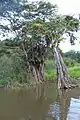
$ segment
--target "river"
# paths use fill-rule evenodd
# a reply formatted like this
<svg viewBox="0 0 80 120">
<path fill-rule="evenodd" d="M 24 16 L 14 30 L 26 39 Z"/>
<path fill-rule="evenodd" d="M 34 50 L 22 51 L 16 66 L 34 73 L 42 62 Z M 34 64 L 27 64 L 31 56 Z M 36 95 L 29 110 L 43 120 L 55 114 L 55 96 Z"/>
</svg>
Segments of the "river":
<svg viewBox="0 0 80 120">
<path fill-rule="evenodd" d="M 22 89 L 16 90 L 0 88 L 0 120 L 73 120 L 70 117 L 71 112 L 69 114 L 70 108 L 71 99 L 76 98 L 74 99 L 79 100 L 80 92 L 80 88 L 76 88 L 71 90 L 66 90 L 62 91 L 60 90 L 58 91 L 56 86 L 57 85 L 49 83 L 51 84 L 39 85 L 35 87 L 37 88 L 27 89 Z M 77 117 L 76 120 L 78 120 Z"/>
</svg>

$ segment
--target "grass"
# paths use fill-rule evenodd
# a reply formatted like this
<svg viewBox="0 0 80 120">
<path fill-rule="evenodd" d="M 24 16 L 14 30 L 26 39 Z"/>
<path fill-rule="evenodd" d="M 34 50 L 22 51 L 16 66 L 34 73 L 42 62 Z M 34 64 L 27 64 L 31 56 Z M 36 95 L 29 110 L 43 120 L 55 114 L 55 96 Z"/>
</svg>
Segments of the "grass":
<svg viewBox="0 0 80 120">
<path fill-rule="evenodd" d="M 45 68 L 45 72 L 44 76 L 45 74 L 45 79 L 48 80 L 55 80 L 57 76 L 56 75 L 56 71 L 54 65 L 54 61 L 52 60 L 48 60 L 47 59 Z M 80 63 L 74 63 L 74 66 L 67 66 L 68 72 L 71 77 L 76 78 L 80 78 Z"/>
<path fill-rule="evenodd" d="M 80 78 L 80 63 L 79 66 L 76 66 L 68 68 L 68 72 L 70 75 L 71 76 L 75 78 Z"/>
<path fill-rule="evenodd" d="M 44 75 L 46 80 L 55 80 L 56 78 L 56 71 L 54 70 L 49 70 L 45 71 Z"/>
</svg>

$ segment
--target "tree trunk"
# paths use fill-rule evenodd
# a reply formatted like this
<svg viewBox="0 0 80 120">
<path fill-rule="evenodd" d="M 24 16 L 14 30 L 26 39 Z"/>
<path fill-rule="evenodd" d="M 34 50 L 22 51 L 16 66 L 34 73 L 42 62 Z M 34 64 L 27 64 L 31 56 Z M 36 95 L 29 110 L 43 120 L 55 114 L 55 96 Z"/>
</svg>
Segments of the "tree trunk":
<svg viewBox="0 0 80 120">
<path fill-rule="evenodd" d="M 42 61 L 38 67 L 35 66 L 35 68 L 37 76 L 38 82 L 41 83 L 44 81 L 44 60 L 45 62 L 44 57 L 43 55 Z"/>
<path fill-rule="evenodd" d="M 41 68 L 40 69 L 40 70 L 33 66 L 33 72 L 34 78 L 36 83 L 42 83 L 43 81 L 44 76 L 43 78 L 43 72 Z"/>
<path fill-rule="evenodd" d="M 33 72 L 34 78 L 36 83 L 38 83 L 38 77 L 35 67 L 33 65 Z"/>
<path fill-rule="evenodd" d="M 53 47 L 54 59 L 56 67 L 57 73 L 57 78 L 58 86 L 59 90 L 61 88 L 70 88 L 71 87 L 71 83 L 70 78 L 67 71 L 66 65 L 65 65 L 62 57 L 60 53 L 59 52 L 58 47 L 54 46 Z"/>
<path fill-rule="evenodd" d="M 43 59 L 39 69 L 39 72 L 41 81 L 44 81 L 44 62 L 45 60 L 43 56 Z"/>
<path fill-rule="evenodd" d="M 37 69 L 36 70 L 38 81 L 40 83 L 42 83 L 40 71 Z"/>
</svg>

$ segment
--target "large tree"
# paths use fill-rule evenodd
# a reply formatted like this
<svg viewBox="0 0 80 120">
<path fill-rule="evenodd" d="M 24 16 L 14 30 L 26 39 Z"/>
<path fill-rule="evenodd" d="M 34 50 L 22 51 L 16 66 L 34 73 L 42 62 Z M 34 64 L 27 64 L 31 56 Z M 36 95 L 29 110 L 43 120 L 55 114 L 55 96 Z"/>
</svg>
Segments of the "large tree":
<svg viewBox="0 0 80 120">
<path fill-rule="evenodd" d="M 66 34 L 68 35 L 70 39 L 69 39 L 71 44 L 74 44 L 75 39 L 74 32 L 78 30 L 79 26 L 79 21 L 72 16 L 65 16 L 57 15 L 57 9 L 56 5 L 52 5 L 52 4 L 48 2 L 44 2 L 40 1 L 41 2 L 36 2 L 28 3 L 30 2 L 25 2 L 24 6 L 24 10 L 21 11 L 19 15 L 24 18 L 24 21 L 20 21 L 19 17 L 16 16 L 18 15 L 18 14 L 11 16 L 10 15 L 12 14 L 8 13 L 8 17 L 7 17 L 11 24 L 11 27 L 9 28 L 7 26 L 7 30 L 11 30 L 15 32 L 19 41 L 20 42 L 25 55 L 27 60 L 30 67 L 28 68 L 32 69 L 33 73 L 35 77 L 36 82 L 44 80 L 43 79 L 43 73 L 44 63 L 46 55 L 47 50 L 51 45 L 53 51 L 55 64 L 56 66 L 57 76 L 58 88 L 67 88 L 72 87 L 71 80 L 71 79 L 68 74 L 67 69 L 60 53 L 59 47 L 59 43 L 64 39 L 62 35 Z M 0 26 L 4 28 L 6 27 L 2 26 Z M 16 18 L 17 17 L 17 20 Z"/>
<path fill-rule="evenodd" d="M 34 14 L 34 19 L 35 20 L 31 21 L 30 31 L 32 39 L 33 40 L 37 40 L 37 43 L 40 42 L 39 46 L 39 48 L 42 41 L 40 40 L 44 39 L 45 41 L 45 45 L 42 43 L 43 48 L 45 46 L 46 46 L 45 48 L 47 47 L 48 48 L 51 43 L 52 46 L 54 57 L 57 73 L 58 87 L 59 88 L 67 88 L 72 87 L 70 75 L 69 77 L 66 66 L 59 51 L 59 43 L 64 39 L 63 36 L 65 34 L 67 34 L 69 37 L 70 42 L 73 46 L 75 40 L 76 40 L 75 36 L 74 35 L 75 30 L 77 32 L 79 25 L 79 21 L 75 18 L 72 16 L 63 16 L 55 15 L 54 12 L 56 9 L 52 9 L 57 7 L 52 6 L 50 3 L 45 3 L 41 2 L 39 3 L 38 4 L 38 9 L 36 4 L 35 3 L 35 7 L 30 8 L 31 5 L 29 6 L 29 4 L 28 5 L 26 8 L 28 8 L 29 7 L 29 13 L 30 12 L 32 11 L 30 11 L 32 8 L 32 10 Z M 37 15 L 36 15 L 34 11 L 37 11 Z M 33 50 L 32 53 L 34 53 Z M 32 32 L 31 30 L 32 27 Z M 27 31 L 29 30 L 28 28 Z"/>
</svg>

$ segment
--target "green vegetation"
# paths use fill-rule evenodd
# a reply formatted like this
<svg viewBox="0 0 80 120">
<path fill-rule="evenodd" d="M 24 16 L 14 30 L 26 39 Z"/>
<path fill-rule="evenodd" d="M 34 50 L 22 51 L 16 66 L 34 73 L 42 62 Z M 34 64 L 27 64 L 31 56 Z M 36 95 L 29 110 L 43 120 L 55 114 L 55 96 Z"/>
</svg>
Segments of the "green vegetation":
<svg viewBox="0 0 80 120">
<path fill-rule="evenodd" d="M 76 79 L 76 78 L 80 78 L 80 64 L 78 62 L 77 66 L 75 63 L 74 66 L 70 67 L 72 66 L 68 66 L 68 72 L 70 76 Z M 53 67 L 53 69 L 49 68 L 48 70 L 45 70 L 45 76 L 46 80 L 55 80 L 56 78 L 56 71 Z M 48 64 L 48 63 L 47 62 L 47 64 Z"/>
<path fill-rule="evenodd" d="M 8 84 L 9 81 L 13 82 L 14 81 L 18 81 L 20 83 L 24 82 L 22 81 L 26 82 L 27 80 L 27 67 L 24 59 L 23 52 L 18 48 L 20 47 L 16 47 L 12 46 L 13 47 L 6 46 L 6 40 L 4 41 L 0 41 L 0 84 Z"/>
<path fill-rule="evenodd" d="M 71 76 L 75 78 L 80 78 L 80 65 L 79 63 L 77 67 L 76 63 L 74 67 L 72 67 L 68 68 L 68 71 L 70 75 Z"/>
<path fill-rule="evenodd" d="M 22 83 L 27 83 L 31 82 L 29 80 L 33 78 L 30 78 L 27 68 L 26 64 L 25 57 L 22 50 L 19 49 L 18 46 L 16 47 L 13 46 L 13 47 L 6 46 L 6 40 L 1 42 L 0 43 L 0 84 L 4 85 L 8 84 L 9 81 L 13 82 L 12 83 L 16 82 L 21 84 Z M 71 55 L 67 56 L 66 55 L 67 53 L 62 53 L 63 58 L 68 70 L 69 75 L 72 77 L 76 78 L 80 78 L 80 63 L 78 62 L 80 57 L 80 56 L 79 52 L 78 54 L 79 55 L 76 60 L 76 57 L 74 57 L 74 59 L 71 58 Z M 45 80 L 48 81 L 46 80 L 52 81 L 56 80 L 57 77 L 56 72 L 55 64 L 53 58 L 52 60 L 53 56 L 52 51 L 49 51 L 48 55 L 47 53 L 47 58 L 45 62 L 44 73 Z M 77 56 L 77 52 L 74 51 L 75 56 L 76 56 Z M 69 52 L 68 53 L 70 54 L 73 52 L 71 51 Z M 10 43 L 9 44 L 10 46 Z"/>
<path fill-rule="evenodd" d="M 80 61 L 77 59 L 76 61 L 76 57 L 74 58 L 75 60 L 71 59 L 71 56 L 66 57 L 64 56 L 68 53 L 62 53 L 64 54 L 63 57 L 64 60 L 68 70 L 68 72 L 71 77 L 77 79 L 75 78 L 80 78 L 80 63 L 78 62 L 77 61 L 77 60 Z M 52 59 L 48 59 L 47 61 L 46 59 L 45 72 L 45 76 L 46 80 L 55 80 L 56 78 L 56 71 L 54 61 Z M 75 55 L 76 54 L 78 53 L 74 51 Z M 68 52 L 71 53 L 71 51 Z M 79 53 L 79 55 L 80 55 L 80 54 Z"/>
<path fill-rule="evenodd" d="M 45 67 L 45 74 L 44 72 L 45 76 L 46 81 L 47 80 L 51 80 L 51 81 L 56 79 L 56 72 L 55 65 L 53 60 L 48 60 L 50 59 L 46 60 Z"/>
<path fill-rule="evenodd" d="M 1 16 L 4 16 L 8 20 L 9 24 L 10 25 L 0 25 L 1 33 L 2 34 L 3 32 L 3 36 L 9 32 L 13 32 L 15 37 L 16 38 L 7 39 L 3 41 L 0 41 L 0 76 L 1 84 L 14 83 L 21 83 L 19 84 L 26 83 L 30 83 L 35 82 L 36 84 L 39 83 L 43 82 L 45 80 L 55 80 L 57 75 L 59 85 L 58 88 L 69 88 L 71 85 L 69 81 L 69 75 L 67 74 L 67 70 L 65 64 L 65 62 L 68 67 L 68 69 L 70 73 L 71 67 L 74 67 L 80 60 L 79 53 L 76 53 L 70 52 L 72 53 L 63 54 L 59 48 L 59 46 L 60 42 L 64 39 L 63 35 L 66 34 L 70 38 L 69 41 L 72 45 L 74 45 L 76 38 L 73 33 L 79 31 L 79 21 L 78 19 L 68 15 L 59 15 L 57 14 L 58 8 L 57 6 L 52 4 L 49 2 L 42 1 L 32 2 L 33 3 L 26 1 L 25 2 L 19 1 L 15 1 L 18 3 L 13 3 L 17 5 L 22 9 L 16 9 L 16 5 L 12 11 L 11 7 L 8 7 Z M 77 59 L 74 59 L 73 56 L 75 54 L 77 54 Z M 10 8 L 11 11 L 7 10 Z M 61 55 L 61 54 L 63 55 L 63 59 Z M 69 56 L 71 56 L 73 57 L 69 57 Z M 8 4 L 7 2 L 6 5 Z"/>
</svg>

